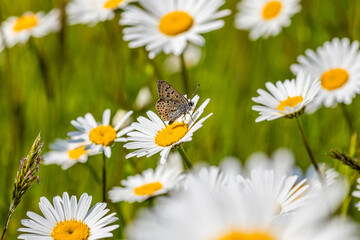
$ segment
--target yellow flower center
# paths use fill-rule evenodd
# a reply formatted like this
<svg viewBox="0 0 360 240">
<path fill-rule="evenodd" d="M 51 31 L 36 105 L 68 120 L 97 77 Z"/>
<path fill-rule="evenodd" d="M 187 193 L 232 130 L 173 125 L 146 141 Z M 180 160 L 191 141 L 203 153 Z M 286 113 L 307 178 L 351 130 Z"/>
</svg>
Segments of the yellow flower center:
<svg viewBox="0 0 360 240">
<path fill-rule="evenodd" d="M 158 131 L 156 136 L 155 137 L 155 143 L 159 146 L 163 147 L 167 147 L 177 142 L 182 138 L 185 136 L 188 131 L 188 125 L 183 122 L 177 122 L 170 125 L 166 125 L 165 128 L 162 129 Z"/>
<path fill-rule="evenodd" d="M 265 6 L 262 11 L 262 15 L 265 20 L 270 20 L 278 16 L 281 11 L 282 7 L 282 5 L 280 1 L 269 1 Z"/>
<path fill-rule="evenodd" d="M 336 68 L 328 71 L 323 74 L 320 79 L 322 88 L 326 89 L 327 90 L 334 90 L 340 88 L 348 81 L 349 75 L 347 71 L 341 68 Z"/>
<path fill-rule="evenodd" d="M 38 19 L 36 15 L 34 14 L 29 14 L 31 15 L 27 15 L 18 17 L 13 28 L 13 30 L 17 32 L 20 31 L 34 27 L 38 24 Z"/>
<path fill-rule="evenodd" d="M 68 155 L 71 159 L 75 160 L 79 159 L 82 155 L 86 154 L 88 151 L 85 150 L 86 145 L 81 147 L 76 148 L 72 150 L 70 150 L 68 151 Z"/>
<path fill-rule="evenodd" d="M 113 9 L 118 7 L 119 5 L 123 0 L 109 0 L 105 2 L 103 6 L 104 8 Z"/>
<path fill-rule="evenodd" d="M 142 196 L 146 195 L 150 195 L 159 190 L 162 189 L 162 184 L 159 182 L 152 182 L 154 183 L 149 183 L 138 187 L 134 189 L 134 193 L 137 195 L 141 195 Z"/>
<path fill-rule="evenodd" d="M 280 103 L 277 108 L 277 110 L 282 111 L 286 111 L 285 108 L 285 107 L 289 107 L 294 108 L 295 106 L 303 101 L 303 97 L 299 96 L 294 96 L 296 97 L 289 97 L 285 100 L 280 102 Z"/>
<path fill-rule="evenodd" d="M 229 233 L 221 237 L 216 239 L 217 240 L 275 240 L 273 237 L 266 233 L 261 232 L 249 233 L 242 232 L 238 231 L 234 231 Z"/>
<path fill-rule="evenodd" d="M 84 223 L 80 221 L 77 221 L 73 219 L 74 220 L 66 221 L 61 221 L 56 224 L 53 229 L 51 235 L 54 240 L 86 240 L 89 238 L 90 234 L 90 230 L 88 226 Z"/>
<path fill-rule="evenodd" d="M 99 145 L 108 146 L 113 143 L 117 136 L 116 137 L 116 132 L 114 128 L 111 126 L 109 125 L 105 126 L 101 125 L 99 126 L 94 128 L 90 131 L 89 135 L 90 141 L 94 143 Z"/>
<path fill-rule="evenodd" d="M 169 13 L 164 16 L 161 18 L 159 27 L 160 31 L 166 35 L 171 36 L 175 36 L 184 32 L 188 31 L 193 25 L 194 21 L 192 17 L 187 13 L 182 11 L 176 11 Z"/>
</svg>

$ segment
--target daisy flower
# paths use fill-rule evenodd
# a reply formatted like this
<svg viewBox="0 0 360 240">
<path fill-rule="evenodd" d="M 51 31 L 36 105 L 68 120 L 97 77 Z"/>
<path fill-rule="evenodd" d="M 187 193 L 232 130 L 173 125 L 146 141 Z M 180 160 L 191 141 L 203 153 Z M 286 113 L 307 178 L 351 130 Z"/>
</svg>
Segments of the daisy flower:
<svg viewBox="0 0 360 240">
<path fill-rule="evenodd" d="M 63 170 L 65 170 L 71 167 L 78 162 L 84 163 L 88 160 L 89 151 L 85 150 L 85 146 L 81 144 L 75 143 L 69 143 L 69 141 L 61 139 L 57 139 L 55 142 L 50 145 L 50 149 L 53 150 L 44 154 L 44 164 L 57 164 L 61 166 Z"/>
<path fill-rule="evenodd" d="M 73 0 L 67 4 L 66 8 L 66 12 L 68 16 L 68 20 L 71 25 L 78 24 L 86 24 L 90 26 L 94 26 L 99 22 L 101 22 L 113 19 L 115 16 L 114 10 L 119 9 L 117 8 L 122 8 L 133 0 Z"/>
<path fill-rule="evenodd" d="M 258 122 L 266 120 L 270 121 L 282 117 L 294 118 L 298 116 L 305 110 L 306 106 L 312 102 L 320 88 L 320 82 L 307 75 L 303 72 L 300 72 L 296 77 L 296 79 L 286 80 L 283 82 L 278 81 L 275 86 L 272 82 L 267 82 L 266 86 L 269 92 L 261 89 L 258 89 L 259 96 L 251 99 L 260 105 L 253 106 L 252 109 L 259 112 L 260 116 L 255 120 Z"/>
<path fill-rule="evenodd" d="M 35 239 L 40 240 L 50 239 L 59 240 L 67 240 L 86 239 L 90 240 L 101 239 L 113 236 L 112 231 L 120 226 L 118 225 L 109 225 L 118 220 L 117 219 L 114 213 L 104 216 L 108 213 L 109 209 L 106 209 L 106 203 L 97 203 L 89 210 L 92 199 L 93 198 L 85 193 L 81 196 L 78 203 L 76 196 L 69 197 L 68 193 L 64 192 L 62 199 L 59 195 L 53 198 L 53 207 L 48 199 L 44 197 L 40 198 L 39 207 L 44 216 L 44 217 L 32 212 L 27 212 L 27 216 L 31 219 L 24 219 L 20 221 L 24 227 L 17 230 L 24 233 L 17 237 L 20 239 L 31 240 Z"/>
<path fill-rule="evenodd" d="M 238 3 L 238 12 L 236 16 L 235 25 L 238 29 L 250 30 L 250 39 L 255 40 L 261 37 L 266 38 L 277 35 L 280 33 L 283 27 L 288 27 L 291 23 L 291 18 L 294 14 L 298 13 L 301 9 L 300 0 L 243 0 Z"/>
<path fill-rule="evenodd" d="M 259 198 L 263 198 L 274 202 L 273 211 L 274 216 L 285 214 L 289 213 L 301 207 L 306 203 L 307 199 L 307 194 L 309 187 L 306 179 L 299 181 L 298 176 L 294 175 L 293 176 L 283 175 L 276 174 L 274 170 L 259 170 L 256 169 L 252 170 L 249 178 L 243 178 L 239 175 L 240 179 L 244 186 L 244 190 L 245 194 L 255 194 Z"/>
<path fill-rule="evenodd" d="M 90 150 L 90 154 L 96 154 L 104 152 L 106 157 L 110 158 L 111 154 L 111 147 L 114 142 L 126 142 L 126 138 L 121 137 L 133 129 L 130 127 L 126 127 L 121 130 L 120 129 L 133 112 L 129 111 L 117 124 L 115 127 L 110 125 L 110 110 L 106 109 L 103 114 L 102 123 L 97 123 L 92 114 L 88 113 L 83 117 L 79 117 L 75 120 L 72 120 L 71 123 L 78 131 L 69 132 L 68 135 L 72 138 L 72 142 L 82 144 L 82 146 L 86 146 L 83 150 Z"/>
<path fill-rule="evenodd" d="M 8 47 L 12 47 L 18 43 L 23 43 L 27 42 L 30 37 L 34 37 L 39 38 L 44 36 L 52 32 L 56 32 L 60 30 L 61 25 L 60 20 L 60 12 L 58 9 L 54 9 L 47 14 L 45 14 L 42 12 L 34 13 L 30 12 L 25 12 L 22 16 L 18 17 L 9 17 L 2 25 L 2 30 L 4 37 L 5 43 Z"/>
<path fill-rule="evenodd" d="M 127 139 L 129 142 L 124 145 L 125 148 L 130 149 L 138 149 L 133 152 L 128 154 L 125 158 L 137 157 L 141 157 L 145 156 L 149 157 L 159 152 L 161 157 L 160 162 L 161 164 L 165 163 L 169 153 L 172 148 L 182 143 L 191 141 L 194 132 L 201 128 L 204 121 L 212 115 L 212 113 L 199 120 L 199 119 L 210 100 L 210 99 L 205 100 L 203 104 L 195 111 L 193 111 L 199 99 L 199 95 L 195 95 L 191 101 L 194 103 L 193 108 L 189 113 L 182 117 L 181 117 L 176 121 L 169 125 L 165 124 L 154 112 L 150 111 L 147 112 L 148 119 L 144 117 L 139 117 L 137 122 L 132 124 L 131 127 L 135 130 L 128 133 L 128 137 Z"/>
<path fill-rule="evenodd" d="M 358 238 L 357 227 L 352 223 L 331 217 L 324 212 L 332 202 L 334 196 L 339 193 L 340 188 L 329 189 L 320 197 L 304 207 L 296 213 L 273 218 L 273 203 L 270 199 L 258 198 L 254 195 L 245 195 L 236 189 L 225 188 L 220 191 L 215 191 L 202 183 L 194 184 L 191 189 L 175 193 L 168 198 L 158 201 L 152 209 L 140 212 L 134 221 L 126 228 L 127 240 L 165 240 L 169 239 L 176 240 L 197 240 L 201 239 L 218 240 L 250 239 L 275 240 L 286 240 L 290 239 L 299 240 L 309 239 L 316 240 L 324 239 L 329 240 L 335 240 L 339 239 L 354 240 Z"/>
<path fill-rule="evenodd" d="M 357 190 L 353 191 L 352 195 L 355 197 L 360 199 L 360 178 L 358 178 L 357 181 L 358 185 L 357 183 L 356 189 Z M 360 201 L 356 203 L 355 206 L 360 212 Z"/>
<path fill-rule="evenodd" d="M 326 107 L 332 107 L 339 103 L 351 104 L 352 100 L 360 90 L 360 63 L 359 42 L 355 41 L 351 43 L 347 37 L 340 40 L 338 38 L 334 38 L 331 42 L 327 41 L 322 46 L 317 48 L 316 52 L 309 49 L 305 51 L 305 56 L 302 55 L 297 58 L 298 63 L 291 65 L 291 70 L 295 75 L 301 71 L 311 74 L 313 79 L 317 78 L 320 79 L 321 85 L 317 98 L 311 106 L 312 111 L 314 111 L 322 105 Z"/>
<path fill-rule="evenodd" d="M 148 169 L 137 175 L 128 177 L 126 180 L 122 180 L 121 183 L 124 187 L 115 187 L 109 191 L 109 199 L 113 202 L 117 202 L 124 201 L 132 203 L 133 202 L 142 202 L 151 197 L 156 196 L 167 193 L 175 188 L 181 178 L 182 169 L 174 167 L 168 167 L 165 165 L 159 165 L 155 170 L 151 169 Z"/>
<path fill-rule="evenodd" d="M 206 185 L 212 189 L 217 190 L 221 189 L 232 184 L 237 184 L 238 182 L 233 178 L 224 172 L 218 167 L 214 166 L 209 166 L 200 164 L 196 164 L 192 170 L 186 174 L 185 174 L 183 179 L 180 183 L 179 185 L 180 189 L 188 189 L 195 184 L 199 182 L 203 182 L 207 184 Z"/>
<path fill-rule="evenodd" d="M 122 14 L 120 24 L 128 26 L 124 30 L 124 41 L 130 41 L 129 48 L 135 48 L 144 46 L 149 53 L 149 58 L 154 58 L 159 52 L 163 51 L 167 54 L 181 55 L 186 47 L 188 42 L 198 45 L 204 45 L 205 41 L 201 34 L 222 28 L 224 25 L 224 21 L 219 19 L 230 14 L 230 10 L 218 10 L 225 2 L 224 0 L 154 0 L 150 1 L 146 0 L 138 0 L 141 8 L 134 6 L 127 6 Z"/>
<path fill-rule="evenodd" d="M 270 157 L 265 153 L 260 151 L 252 153 L 245 162 L 245 166 L 242 166 L 240 160 L 236 158 L 232 157 L 227 157 L 223 159 L 220 164 L 220 167 L 225 173 L 233 175 L 241 175 L 246 177 L 250 176 L 252 170 L 274 170 L 275 174 L 282 176 L 283 175 L 290 175 L 297 171 L 295 164 L 295 160 L 293 152 L 291 150 L 284 148 L 280 148 L 274 151 Z"/>
</svg>

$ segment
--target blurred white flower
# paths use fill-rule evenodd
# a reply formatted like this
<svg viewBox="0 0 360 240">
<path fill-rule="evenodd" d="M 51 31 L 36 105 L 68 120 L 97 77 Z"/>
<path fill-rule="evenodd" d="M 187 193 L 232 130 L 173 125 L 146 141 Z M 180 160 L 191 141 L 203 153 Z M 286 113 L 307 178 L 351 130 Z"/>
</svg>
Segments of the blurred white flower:
<svg viewBox="0 0 360 240">
<path fill-rule="evenodd" d="M 184 59 L 186 68 L 189 69 L 194 67 L 199 64 L 200 60 L 201 60 L 202 56 L 201 48 L 197 46 L 193 45 L 190 44 L 184 51 Z M 170 55 L 169 57 L 168 55 L 164 63 L 164 68 L 168 73 L 173 74 L 181 71 L 181 62 L 179 57 L 178 56 Z"/>
<path fill-rule="evenodd" d="M 60 19 L 60 11 L 57 9 L 52 9 L 47 15 L 42 12 L 34 13 L 29 11 L 24 13 L 21 17 L 9 17 L 1 26 L 5 43 L 8 47 L 12 47 L 18 43 L 24 43 L 28 41 L 30 37 L 34 37 L 39 38 L 44 36 L 50 33 L 59 31 L 61 26 Z"/>
<path fill-rule="evenodd" d="M 230 14 L 230 10 L 218 10 L 226 2 L 223 0 L 165 0 L 138 0 L 140 7 L 136 6 L 127 6 L 121 16 L 120 24 L 126 26 L 124 30 L 124 40 L 129 42 L 129 48 L 136 48 L 144 46 L 149 53 L 149 57 L 153 58 L 162 51 L 167 54 L 171 54 L 178 55 L 182 54 L 189 42 L 196 45 L 204 45 L 205 41 L 201 34 L 222 28 L 225 22 L 219 19 Z"/>
<path fill-rule="evenodd" d="M 135 220 L 126 228 L 127 239 L 132 240 L 197 240 L 202 239 L 227 240 L 250 239 L 273 240 L 287 240 L 292 239 L 297 240 L 314 239 L 339 240 L 354 240 L 358 238 L 358 228 L 353 223 L 328 216 L 329 209 L 333 211 L 340 204 L 343 185 L 337 185 L 327 189 L 310 203 L 304 206 L 294 214 L 282 215 L 275 218 L 273 216 L 274 199 L 266 199 L 257 195 L 245 194 L 237 187 L 226 187 L 219 189 L 210 188 L 205 181 L 199 181 L 186 189 L 172 194 L 167 198 L 159 199 L 153 209 L 140 212 Z"/>
<path fill-rule="evenodd" d="M 113 19 L 115 15 L 114 9 L 122 8 L 133 0 L 72 0 L 67 4 L 66 8 L 66 12 L 68 16 L 68 20 L 70 25 L 79 24 L 86 24 L 90 26 L 95 26 L 98 22 L 102 22 Z"/>
<path fill-rule="evenodd" d="M 243 0 L 238 3 L 238 12 L 236 16 L 235 26 L 239 29 L 250 30 L 250 39 L 255 40 L 261 37 L 266 38 L 278 35 L 282 30 L 282 28 L 290 26 L 291 22 L 291 18 L 294 14 L 298 13 L 301 9 L 300 0 Z"/>
<path fill-rule="evenodd" d="M 140 110 L 145 108 L 150 105 L 150 104 L 152 100 L 152 95 L 150 90 L 149 87 L 142 87 L 139 92 L 136 98 L 135 103 L 136 108 Z"/>
</svg>

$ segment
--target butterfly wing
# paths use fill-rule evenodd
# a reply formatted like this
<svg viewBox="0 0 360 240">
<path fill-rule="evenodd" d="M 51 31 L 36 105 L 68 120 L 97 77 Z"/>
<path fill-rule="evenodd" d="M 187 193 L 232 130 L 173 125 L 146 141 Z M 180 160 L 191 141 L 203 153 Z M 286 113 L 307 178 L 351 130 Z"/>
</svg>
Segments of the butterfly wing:
<svg viewBox="0 0 360 240">
<path fill-rule="evenodd" d="M 184 114 L 187 110 L 189 105 L 185 105 L 178 101 L 159 99 L 156 104 L 156 108 L 163 121 L 169 121 L 170 124 L 175 121 L 178 117 Z"/>
<path fill-rule="evenodd" d="M 180 104 L 187 105 L 189 101 L 180 93 L 168 83 L 162 80 L 159 80 L 157 84 L 157 89 L 159 97 L 159 100 L 168 100 L 176 102 L 179 102 Z"/>
</svg>

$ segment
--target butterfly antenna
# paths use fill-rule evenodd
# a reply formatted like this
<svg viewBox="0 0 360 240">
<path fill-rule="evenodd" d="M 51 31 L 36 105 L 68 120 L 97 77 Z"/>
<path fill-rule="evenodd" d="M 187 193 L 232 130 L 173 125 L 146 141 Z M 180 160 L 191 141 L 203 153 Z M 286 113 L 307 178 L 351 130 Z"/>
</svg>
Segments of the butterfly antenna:
<svg viewBox="0 0 360 240">
<path fill-rule="evenodd" d="M 195 90 L 192 94 L 192 97 L 190 98 L 193 98 L 197 91 L 200 85 L 201 84 L 198 84 Z"/>
</svg>

